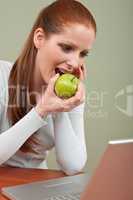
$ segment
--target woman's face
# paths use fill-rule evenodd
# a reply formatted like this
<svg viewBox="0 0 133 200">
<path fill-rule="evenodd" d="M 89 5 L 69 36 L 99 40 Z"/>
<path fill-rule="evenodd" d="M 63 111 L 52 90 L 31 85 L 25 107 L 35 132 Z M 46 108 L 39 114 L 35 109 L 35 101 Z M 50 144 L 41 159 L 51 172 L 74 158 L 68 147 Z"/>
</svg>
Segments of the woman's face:
<svg viewBox="0 0 133 200">
<path fill-rule="evenodd" d="M 36 69 L 35 67 L 36 77 L 37 77 L 48 83 L 51 77 L 56 73 L 60 71 L 65 72 L 69 72 L 78 76 L 80 75 L 80 69 L 82 69 L 85 64 L 85 59 L 91 48 L 95 40 L 95 33 L 93 28 L 89 28 L 83 25 L 77 24 L 73 24 L 75 25 L 70 25 L 65 28 L 63 32 L 57 34 L 53 34 L 47 39 L 46 39 L 43 31 L 41 28 L 37 29 L 34 35 L 34 43 L 37 49 L 38 49 L 36 59 Z"/>
</svg>

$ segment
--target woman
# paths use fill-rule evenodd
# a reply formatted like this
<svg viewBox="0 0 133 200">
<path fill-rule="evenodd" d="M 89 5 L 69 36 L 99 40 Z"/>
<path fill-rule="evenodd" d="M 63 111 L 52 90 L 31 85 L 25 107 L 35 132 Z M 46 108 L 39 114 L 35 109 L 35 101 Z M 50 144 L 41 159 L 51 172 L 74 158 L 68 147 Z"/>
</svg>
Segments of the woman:
<svg viewBox="0 0 133 200">
<path fill-rule="evenodd" d="M 22 51 L 14 64 L 3 61 L 0 62 L 0 101 L 0 161 L 0 166 L 11 166 L 31 168 L 47 168 L 46 160 L 48 151 L 55 147 L 56 160 L 61 170 L 70 175 L 80 172 L 84 166 L 87 158 L 84 131 L 83 110 L 84 112 L 85 91 L 83 81 L 85 77 L 85 59 L 95 40 L 96 30 L 96 24 L 92 15 L 88 9 L 78 1 L 72 0 L 57 0 L 42 10 L 39 15 L 34 25 Z M 54 91 L 54 85 L 61 72 L 62 74 L 67 72 L 76 75 L 80 80 L 76 95 L 68 99 L 62 99 L 57 96 Z"/>
</svg>

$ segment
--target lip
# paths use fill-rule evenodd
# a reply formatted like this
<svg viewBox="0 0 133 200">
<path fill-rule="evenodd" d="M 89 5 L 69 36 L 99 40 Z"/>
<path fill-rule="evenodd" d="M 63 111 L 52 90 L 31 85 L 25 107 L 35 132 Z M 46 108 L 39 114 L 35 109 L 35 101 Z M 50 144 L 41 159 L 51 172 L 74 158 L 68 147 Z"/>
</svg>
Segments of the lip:
<svg viewBox="0 0 133 200">
<path fill-rule="evenodd" d="M 55 73 L 59 73 L 61 75 L 67 73 L 68 73 L 75 75 L 78 79 L 80 76 L 80 70 L 78 69 L 74 69 L 73 71 L 69 71 L 63 68 L 57 68 L 59 67 L 55 68 Z"/>
</svg>

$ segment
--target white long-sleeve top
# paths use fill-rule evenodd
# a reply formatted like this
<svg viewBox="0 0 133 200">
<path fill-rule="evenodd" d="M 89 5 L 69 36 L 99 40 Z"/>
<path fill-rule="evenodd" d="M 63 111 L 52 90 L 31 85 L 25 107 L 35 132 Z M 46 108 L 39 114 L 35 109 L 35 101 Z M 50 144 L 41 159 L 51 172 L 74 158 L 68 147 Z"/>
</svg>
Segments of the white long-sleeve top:
<svg viewBox="0 0 133 200">
<path fill-rule="evenodd" d="M 84 166 L 86 162 L 87 157 L 85 140 L 84 131 L 84 103 L 68 112 L 62 112 L 54 114 L 50 114 L 44 118 L 40 117 L 33 107 L 22 119 L 18 121 L 15 125 L 11 126 L 7 117 L 8 93 L 8 80 L 12 64 L 6 61 L 0 61 L 0 166 L 7 165 L 19 167 L 32 168 L 40 168 L 44 169 L 47 168 L 46 160 L 49 150 L 55 147 L 56 158 L 58 165 L 66 174 L 71 175 L 81 171 Z M 33 148 L 38 153 L 30 152 L 25 153 L 19 150 L 19 149 L 24 143 L 34 132 L 36 132 L 35 136 L 40 145 L 34 144 Z"/>
</svg>

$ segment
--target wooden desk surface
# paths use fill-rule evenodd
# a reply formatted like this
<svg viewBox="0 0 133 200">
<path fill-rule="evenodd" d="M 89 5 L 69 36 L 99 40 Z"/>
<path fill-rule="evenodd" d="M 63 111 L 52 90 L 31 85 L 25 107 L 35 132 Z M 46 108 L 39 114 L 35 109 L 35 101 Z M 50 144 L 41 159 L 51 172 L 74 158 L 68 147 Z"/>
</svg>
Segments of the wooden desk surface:
<svg viewBox="0 0 133 200">
<path fill-rule="evenodd" d="M 1 188 L 5 186 L 9 186 L 22 184 L 32 182 L 51 179 L 56 178 L 67 176 L 62 172 L 57 170 L 52 170 L 34 169 L 29 169 L 5 167 L 0 167 L 0 188 Z M 1 193 L 0 191 L 0 200 L 7 200 Z"/>
</svg>

